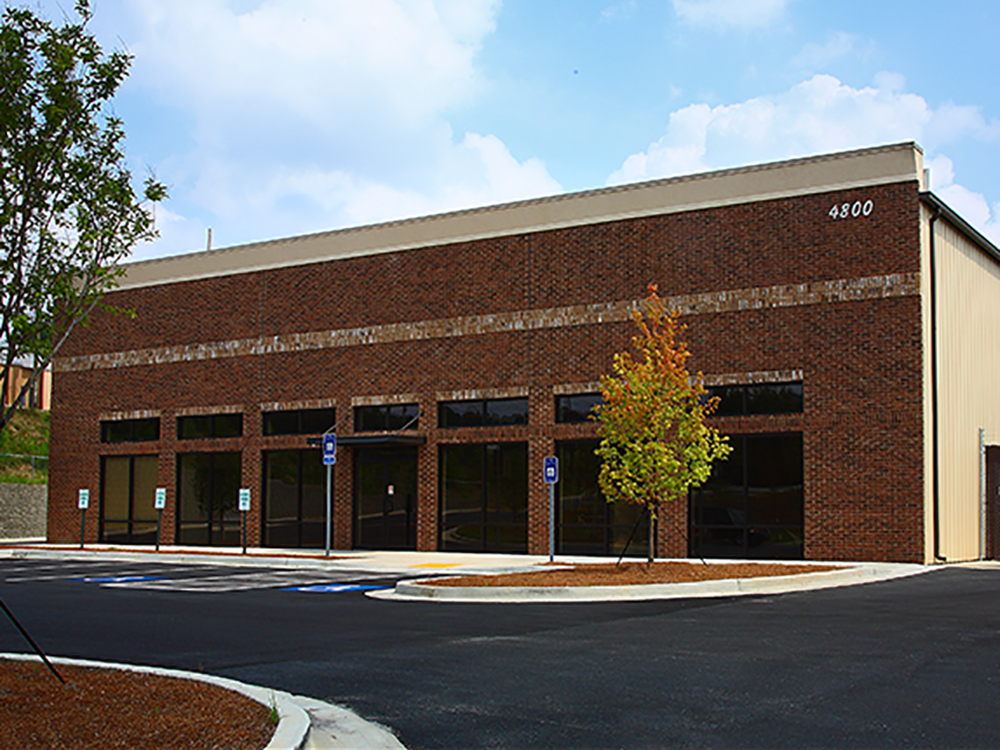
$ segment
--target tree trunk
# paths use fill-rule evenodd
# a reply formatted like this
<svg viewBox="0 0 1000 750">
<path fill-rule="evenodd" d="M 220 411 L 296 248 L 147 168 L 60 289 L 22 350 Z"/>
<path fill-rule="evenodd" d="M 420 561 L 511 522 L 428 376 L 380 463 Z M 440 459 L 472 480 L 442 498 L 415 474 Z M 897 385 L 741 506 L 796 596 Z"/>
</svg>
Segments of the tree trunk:
<svg viewBox="0 0 1000 750">
<path fill-rule="evenodd" d="M 651 567 L 654 561 L 654 536 L 655 520 L 656 514 L 653 507 L 649 507 L 649 522 L 648 547 L 647 570 L 651 569 Z"/>
</svg>

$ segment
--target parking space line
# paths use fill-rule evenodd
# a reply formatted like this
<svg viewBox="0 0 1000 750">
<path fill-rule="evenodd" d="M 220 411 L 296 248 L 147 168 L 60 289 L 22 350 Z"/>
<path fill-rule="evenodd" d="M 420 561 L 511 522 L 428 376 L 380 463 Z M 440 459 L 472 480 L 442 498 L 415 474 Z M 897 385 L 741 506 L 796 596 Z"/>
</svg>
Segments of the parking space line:
<svg viewBox="0 0 1000 750">
<path fill-rule="evenodd" d="M 279 590 L 284 591 L 307 592 L 316 593 L 341 593 L 355 591 L 379 590 L 393 588 L 393 584 L 319 584 L 313 585 L 284 588 Z"/>
</svg>

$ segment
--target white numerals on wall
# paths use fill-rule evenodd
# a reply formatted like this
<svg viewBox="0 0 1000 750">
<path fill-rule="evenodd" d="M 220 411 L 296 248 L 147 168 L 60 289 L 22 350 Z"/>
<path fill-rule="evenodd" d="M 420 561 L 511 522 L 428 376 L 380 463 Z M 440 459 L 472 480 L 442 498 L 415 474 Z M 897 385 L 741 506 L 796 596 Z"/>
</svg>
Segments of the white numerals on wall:
<svg viewBox="0 0 1000 750">
<path fill-rule="evenodd" d="M 828 215 L 834 219 L 841 219 L 856 218 L 861 216 L 868 217 L 873 211 L 874 205 L 872 200 L 867 200 L 863 202 L 857 201 L 850 203 L 836 204 L 829 210 Z"/>
</svg>

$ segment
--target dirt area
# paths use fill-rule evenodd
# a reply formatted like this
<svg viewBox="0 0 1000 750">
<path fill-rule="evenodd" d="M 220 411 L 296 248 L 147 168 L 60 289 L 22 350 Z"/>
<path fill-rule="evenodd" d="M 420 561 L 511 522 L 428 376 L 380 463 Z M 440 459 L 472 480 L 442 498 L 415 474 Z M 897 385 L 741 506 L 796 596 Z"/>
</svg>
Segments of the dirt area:
<svg viewBox="0 0 1000 750">
<path fill-rule="evenodd" d="M 571 586 L 603 586 L 678 583 L 743 578 L 780 576 L 836 570 L 844 566 L 822 565 L 768 564 L 759 563 L 705 564 L 698 562 L 656 562 L 648 570 L 646 563 L 624 562 L 618 567 L 614 563 L 577 565 L 570 569 L 558 569 L 496 575 L 482 575 L 435 579 L 426 583 L 436 586 L 466 587 L 471 586 L 519 586 L 542 587 Z"/>
<path fill-rule="evenodd" d="M 265 748 L 276 728 L 269 708 L 245 696 L 201 681 L 161 677 L 116 669 L 95 669 L 55 665 L 67 684 L 62 685 L 40 661 L 0 660 L 0 747 L 27 750 L 126 748 L 138 750 L 207 750 L 251 750 Z"/>
</svg>

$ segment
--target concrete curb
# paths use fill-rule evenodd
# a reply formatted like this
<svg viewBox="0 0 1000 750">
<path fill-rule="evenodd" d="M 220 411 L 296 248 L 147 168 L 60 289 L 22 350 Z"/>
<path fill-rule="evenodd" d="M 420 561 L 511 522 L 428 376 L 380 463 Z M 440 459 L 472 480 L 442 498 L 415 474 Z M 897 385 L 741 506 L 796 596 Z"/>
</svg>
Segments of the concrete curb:
<svg viewBox="0 0 1000 750">
<path fill-rule="evenodd" d="M 276 706 L 279 716 L 279 722 L 271 739 L 265 750 L 299 750 L 304 747 L 310 728 L 310 718 L 306 711 L 296 703 L 290 694 L 215 676 L 170 669 L 48 656 L 49 660 L 55 664 L 84 667 L 125 670 L 165 677 L 194 680 L 210 683 L 244 695 L 268 707 Z M 42 661 L 33 654 L 0 653 L 0 659 Z"/>
<path fill-rule="evenodd" d="M 405 750 L 405 748 L 390 730 L 375 723 L 363 719 L 348 709 L 302 696 L 294 696 L 293 700 L 308 712 L 311 722 L 311 729 L 302 750 Z"/>
<path fill-rule="evenodd" d="M 401 581 L 391 590 L 365 592 L 367 597 L 391 601 L 426 601 L 480 603 L 519 603 L 635 601 L 663 599 L 722 597 L 774 594 L 862 584 L 921 574 L 941 568 L 914 564 L 858 563 L 840 570 L 783 576 L 735 579 L 687 583 L 616 586 L 570 587 L 449 587 L 433 585 L 433 579 Z"/>
<path fill-rule="evenodd" d="M 348 557 L 339 555 L 321 559 L 308 557 L 272 556 L 256 554 L 223 554 L 213 555 L 193 553 L 151 552 L 136 552 L 102 549 L 75 550 L 8 548 L 0 547 L 0 558 L 25 559 L 54 559 L 87 561 L 138 562 L 166 564 L 236 566 L 249 567 L 273 567 L 324 568 L 335 567 L 339 564 L 363 559 L 355 556 Z"/>
</svg>

